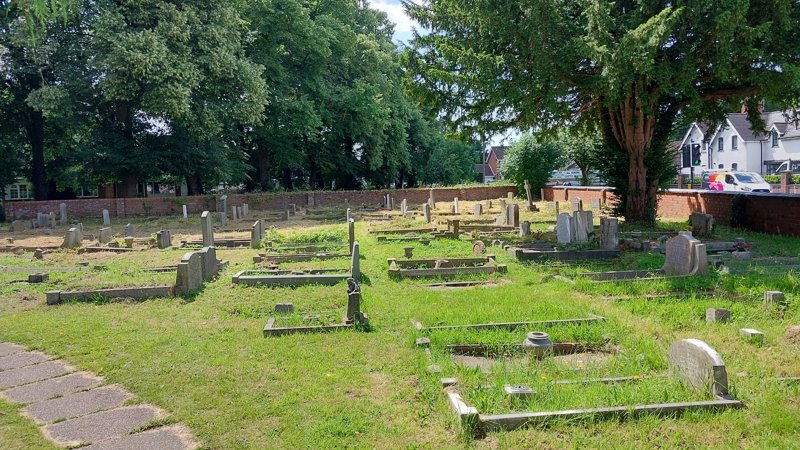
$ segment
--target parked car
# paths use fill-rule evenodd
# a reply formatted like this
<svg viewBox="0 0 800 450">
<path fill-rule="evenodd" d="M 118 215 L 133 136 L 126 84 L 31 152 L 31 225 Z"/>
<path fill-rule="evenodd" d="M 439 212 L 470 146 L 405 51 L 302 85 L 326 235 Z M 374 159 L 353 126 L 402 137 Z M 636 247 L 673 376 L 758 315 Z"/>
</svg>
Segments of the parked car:
<svg viewBox="0 0 800 450">
<path fill-rule="evenodd" d="M 702 189 L 721 191 L 748 192 L 772 192 L 771 187 L 758 173 L 750 172 L 713 171 L 705 171 L 702 173 L 701 184 Z"/>
</svg>

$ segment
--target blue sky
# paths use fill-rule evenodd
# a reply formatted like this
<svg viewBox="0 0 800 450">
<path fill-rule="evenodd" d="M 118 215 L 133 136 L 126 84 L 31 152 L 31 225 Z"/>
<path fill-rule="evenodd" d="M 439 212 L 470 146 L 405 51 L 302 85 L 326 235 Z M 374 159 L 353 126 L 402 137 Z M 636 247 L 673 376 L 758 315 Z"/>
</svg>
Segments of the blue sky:
<svg viewBox="0 0 800 450">
<path fill-rule="evenodd" d="M 370 0 L 370 3 L 373 8 L 383 11 L 388 15 L 388 19 L 395 24 L 395 29 L 394 40 L 406 43 L 411 39 L 412 35 L 411 30 L 416 25 L 406 14 L 400 0 Z"/>
</svg>

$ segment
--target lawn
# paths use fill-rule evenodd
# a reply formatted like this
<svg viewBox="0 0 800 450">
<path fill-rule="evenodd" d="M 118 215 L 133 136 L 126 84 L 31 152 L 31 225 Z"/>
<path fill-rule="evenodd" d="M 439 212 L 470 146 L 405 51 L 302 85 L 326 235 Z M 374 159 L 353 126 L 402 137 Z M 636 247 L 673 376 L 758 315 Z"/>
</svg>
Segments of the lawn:
<svg viewBox="0 0 800 450">
<path fill-rule="evenodd" d="M 398 280 L 388 277 L 388 257 L 402 258 L 404 246 L 414 245 L 414 258 L 472 256 L 472 239 L 431 241 L 430 245 L 378 242 L 362 221 L 355 226 L 362 257 L 362 310 L 369 315 L 371 330 L 264 338 L 261 333 L 275 303 L 293 303 L 297 312 L 285 321 L 298 323 L 304 314 L 317 314 L 329 322 L 342 315 L 347 301 L 346 285 L 271 289 L 231 285 L 231 275 L 255 267 L 253 250 L 217 249 L 218 258 L 231 262 L 219 277 L 191 297 L 128 302 L 71 303 L 46 307 L 44 291 L 172 283 L 175 275 L 144 272 L 140 269 L 177 263 L 184 250 L 152 250 L 121 255 L 101 254 L 79 255 L 72 251 L 57 251 L 36 262 L 31 253 L 0 255 L 0 337 L 60 357 L 82 370 L 95 372 L 135 393 L 140 399 L 169 411 L 173 419 L 189 426 L 206 448 L 419 448 L 708 447 L 795 448 L 800 441 L 800 385 L 774 381 L 777 376 L 800 376 L 800 344 L 786 338 L 786 327 L 800 323 L 800 276 L 797 271 L 760 262 L 748 273 L 749 263 L 732 264 L 731 274 L 715 272 L 698 279 L 593 284 L 577 275 L 585 271 L 661 267 L 663 255 L 627 252 L 617 261 L 578 264 L 520 264 L 498 247 L 487 247 L 509 273 L 466 277 L 499 281 L 495 286 L 453 290 L 428 289 L 429 280 Z M 679 417 L 561 423 L 470 439 L 461 433 L 439 382 L 439 376 L 459 377 L 465 399 L 487 414 L 706 399 L 682 386 L 667 374 L 666 350 L 675 340 L 690 337 L 703 339 L 719 352 L 727 364 L 732 393 L 747 407 L 718 414 L 692 412 Z M 428 359 L 413 343 L 420 335 L 409 320 L 416 319 L 426 326 L 581 318 L 592 314 L 607 318 L 599 324 L 557 327 L 549 330 L 554 341 L 574 341 L 604 349 L 607 356 L 588 362 L 536 361 L 515 353 L 500 356 L 488 371 L 457 365 L 443 346 L 468 342 L 499 346 L 521 343 L 527 330 L 482 332 L 468 331 L 431 332 L 432 357 L 442 369 L 442 375 L 427 373 Z M 18 408 L 0 401 L 0 449 L 52 448 L 32 423 L 18 415 Z M 344 223 L 285 222 L 268 236 L 282 242 L 347 240 Z M 753 243 L 753 256 L 800 256 L 800 240 L 724 229 L 716 237 L 724 241 L 740 235 Z M 176 218 L 133 222 L 140 235 L 172 228 L 175 241 L 199 236 L 199 219 L 190 226 Z M 640 383 L 611 386 L 574 384 L 552 387 L 551 380 L 625 375 L 645 377 Z M 89 263 L 82 270 L 51 272 L 48 284 L 9 283 L 26 277 L 27 268 L 78 267 L 79 262 Z M 503 384 L 529 384 L 537 393 L 523 403 L 511 404 L 502 394 Z M 785 312 L 762 304 L 765 290 L 784 290 L 790 304 Z M 705 308 L 730 308 L 732 323 L 706 325 Z M 757 328 L 767 335 L 763 347 L 747 343 L 737 335 L 740 328 Z M 281 265 L 294 268 L 348 267 L 349 259 Z M 548 221 L 553 214 L 522 212 L 523 220 Z M 554 273 L 575 278 L 575 285 L 553 277 Z M 663 222 L 664 229 L 682 228 L 681 222 Z M 463 211 L 473 211 L 470 202 L 461 202 Z M 99 223 L 86 221 L 86 229 L 99 228 Z M 548 223 L 535 223 L 533 229 L 545 230 Z"/>
</svg>

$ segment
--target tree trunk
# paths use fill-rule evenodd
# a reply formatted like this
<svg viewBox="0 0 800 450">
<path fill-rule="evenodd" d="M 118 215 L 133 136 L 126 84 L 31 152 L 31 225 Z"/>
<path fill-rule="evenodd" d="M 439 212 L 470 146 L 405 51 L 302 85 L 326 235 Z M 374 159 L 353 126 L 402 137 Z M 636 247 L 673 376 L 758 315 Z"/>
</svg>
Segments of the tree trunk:
<svg viewBox="0 0 800 450">
<path fill-rule="evenodd" d="M 583 166 L 585 167 L 578 166 L 581 171 L 581 185 L 584 186 L 589 186 L 589 170 L 588 166 Z"/>
<path fill-rule="evenodd" d="M 26 129 L 28 140 L 31 147 L 32 158 L 31 177 L 31 182 L 33 185 L 34 200 L 46 200 L 48 196 L 48 184 L 46 176 L 44 153 L 44 118 L 41 111 L 30 110 L 29 114 L 29 118 Z"/>
<path fill-rule="evenodd" d="M 656 218 L 651 215 L 657 202 L 657 189 L 652 189 L 647 180 L 647 168 L 645 162 L 645 154 L 653 144 L 653 139 L 656 123 L 656 111 L 646 109 L 643 105 L 640 96 L 641 86 L 633 85 L 629 89 L 626 99 L 621 104 L 610 106 L 607 113 L 609 118 L 610 126 L 614 138 L 622 149 L 628 153 L 628 188 L 624 208 L 626 220 L 651 222 Z"/>
<path fill-rule="evenodd" d="M 187 189 L 187 193 L 189 196 L 193 196 L 202 194 L 202 188 L 200 178 L 198 174 L 193 175 L 186 178 Z"/>
<path fill-rule="evenodd" d="M 282 184 L 285 190 L 293 190 L 293 184 L 292 173 L 291 168 L 285 166 L 282 170 Z"/>
</svg>

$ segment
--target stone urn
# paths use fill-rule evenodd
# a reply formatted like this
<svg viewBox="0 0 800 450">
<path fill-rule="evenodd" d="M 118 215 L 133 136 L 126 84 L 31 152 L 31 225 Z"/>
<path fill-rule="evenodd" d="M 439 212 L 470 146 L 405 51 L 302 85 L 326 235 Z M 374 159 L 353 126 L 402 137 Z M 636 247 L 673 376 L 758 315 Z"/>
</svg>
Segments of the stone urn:
<svg viewBox="0 0 800 450">
<path fill-rule="evenodd" d="M 523 343 L 523 346 L 526 351 L 538 357 L 544 356 L 550 353 L 552 349 L 552 343 L 547 333 L 536 331 L 528 333 L 527 337 Z"/>
</svg>

